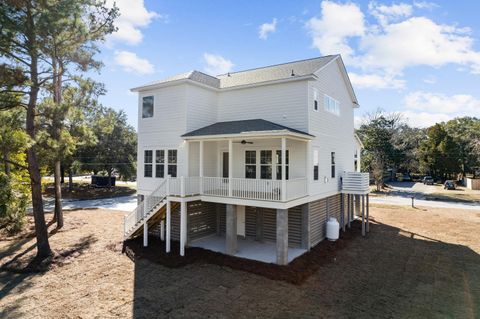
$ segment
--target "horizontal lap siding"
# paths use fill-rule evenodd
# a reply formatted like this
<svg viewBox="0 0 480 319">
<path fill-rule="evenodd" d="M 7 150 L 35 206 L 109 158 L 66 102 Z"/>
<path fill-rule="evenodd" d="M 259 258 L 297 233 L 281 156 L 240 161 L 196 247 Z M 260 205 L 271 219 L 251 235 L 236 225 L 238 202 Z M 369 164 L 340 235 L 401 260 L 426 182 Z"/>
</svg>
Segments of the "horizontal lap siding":
<svg viewBox="0 0 480 319">
<path fill-rule="evenodd" d="M 314 246 L 324 239 L 325 239 L 326 235 L 326 228 L 327 216 L 336 218 L 339 223 L 341 222 L 341 196 L 342 195 L 338 194 L 333 196 L 328 197 L 328 210 L 327 207 L 327 198 L 325 198 L 309 203 L 310 236 L 311 246 Z"/>
</svg>

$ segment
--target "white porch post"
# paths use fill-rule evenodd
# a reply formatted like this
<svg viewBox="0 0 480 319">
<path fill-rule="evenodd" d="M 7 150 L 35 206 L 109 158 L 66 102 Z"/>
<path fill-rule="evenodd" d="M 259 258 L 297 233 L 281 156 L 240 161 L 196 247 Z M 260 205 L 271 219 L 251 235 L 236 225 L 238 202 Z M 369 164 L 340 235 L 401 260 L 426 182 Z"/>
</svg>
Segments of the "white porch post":
<svg viewBox="0 0 480 319">
<path fill-rule="evenodd" d="M 233 193 L 232 183 L 233 163 L 233 143 L 232 139 L 229 139 L 228 142 L 229 155 L 228 162 L 229 166 L 228 169 L 228 176 L 229 180 L 228 187 L 228 191 L 229 197 L 232 197 Z"/>
<path fill-rule="evenodd" d="M 204 167 L 204 162 L 203 164 L 204 158 L 204 142 L 202 139 L 199 143 L 199 181 L 199 190 L 200 194 L 203 194 L 203 185 Z"/>
<path fill-rule="evenodd" d="M 306 143 L 306 165 L 305 174 L 306 180 L 307 186 L 306 184 L 307 195 L 310 195 L 310 192 L 311 182 L 313 178 L 313 172 L 312 145 L 310 140 L 309 139 Z"/>
<path fill-rule="evenodd" d="M 282 201 L 286 201 L 287 197 L 286 173 L 286 138 L 282 136 L 281 141 L 281 175 L 282 179 L 281 182 L 282 188 L 281 197 Z"/>
<path fill-rule="evenodd" d="M 169 253 L 171 248 L 171 201 L 167 199 L 166 216 L 166 252 Z"/>
<path fill-rule="evenodd" d="M 186 204 L 188 204 L 184 201 L 181 202 L 180 223 L 180 255 L 183 256 L 185 255 L 185 250 L 187 235 L 187 209 Z"/>
</svg>

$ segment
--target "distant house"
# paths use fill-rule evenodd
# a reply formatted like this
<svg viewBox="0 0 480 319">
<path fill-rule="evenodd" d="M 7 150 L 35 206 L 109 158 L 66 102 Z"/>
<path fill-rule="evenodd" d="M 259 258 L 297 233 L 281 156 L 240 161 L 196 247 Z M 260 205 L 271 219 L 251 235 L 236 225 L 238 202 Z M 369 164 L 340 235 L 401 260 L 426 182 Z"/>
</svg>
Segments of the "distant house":
<svg viewBox="0 0 480 319">
<path fill-rule="evenodd" d="M 333 55 L 220 75 L 215 77 L 196 71 L 189 72 L 131 89 L 139 94 L 138 143 L 138 185 L 139 207 L 125 219 L 125 239 L 144 234 L 144 245 L 148 244 L 148 231 L 159 233 L 167 241 L 166 248 L 170 252 L 170 240 L 180 241 L 180 253 L 184 255 L 186 246 L 198 246 L 237 256 L 285 264 L 325 239 L 327 217 L 335 217 L 343 229 L 353 217 L 353 196 L 368 202 L 368 174 L 358 173 L 361 143 L 354 135 L 354 109 L 360 107 L 340 56 Z"/>
</svg>

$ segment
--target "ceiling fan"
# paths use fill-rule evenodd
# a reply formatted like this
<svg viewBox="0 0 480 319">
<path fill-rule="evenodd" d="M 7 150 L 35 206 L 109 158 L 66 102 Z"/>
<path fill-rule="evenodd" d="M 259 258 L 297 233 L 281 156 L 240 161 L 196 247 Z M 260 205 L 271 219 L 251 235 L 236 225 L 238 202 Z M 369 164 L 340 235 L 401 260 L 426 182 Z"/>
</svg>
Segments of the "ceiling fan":
<svg viewBox="0 0 480 319">
<path fill-rule="evenodd" d="M 236 142 L 233 143 L 239 143 L 243 145 L 248 144 L 252 144 L 254 143 L 249 141 L 243 140 L 242 141 Z"/>
</svg>

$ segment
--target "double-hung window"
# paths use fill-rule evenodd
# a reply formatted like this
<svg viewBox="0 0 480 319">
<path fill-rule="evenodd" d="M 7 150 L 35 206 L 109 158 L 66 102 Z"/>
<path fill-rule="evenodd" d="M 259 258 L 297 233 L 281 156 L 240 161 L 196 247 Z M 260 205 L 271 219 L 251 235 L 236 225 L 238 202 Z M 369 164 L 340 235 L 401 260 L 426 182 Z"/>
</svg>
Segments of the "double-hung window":
<svg viewBox="0 0 480 319">
<path fill-rule="evenodd" d="M 149 118 L 153 117 L 154 113 L 154 97 L 152 96 L 147 96 L 142 98 L 142 118 Z"/>
<path fill-rule="evenodd" d="M 172 176 L 170 177 L 177 177 L 177 150 L 168 150 L 168 174 Z"/>
<path fill-rule="evenodd" d="M 272 151 L 270 150 L 261 150 L 260 153 L 260 178 L 263 179 L 272 179 Z"/>
<path fill-rule="evenodd" d="M 256 151 L 245 151 L 245 178 L 255 179 L 256 177 Z"/>
<path fill-rule="evenodd" d="M 282 178 L 282 168 L 281 170 L 282 164 L 281 150 L 277 150 L 276 153 L 276 178 L 277 180 L 281 180 Z M 286 155 L 286 160 L 285 164 L 286 168 L 286 178 L 288 181 L 289 177 L 289 151 L 287 150 L 285 151 Z"/>
<path fill-rule="evenodd" d="M 155 176 L 158 178 L 164 178 L 165 173 L 164 175 L 165 165 L 164 167 L 165 161 L 165 151 L 163 150 L 156 150 L 156 157 L 155 161 L 156 165 L 155 172 Z"/>
<path fill-rule="evenodd" d="M 331 178 L 335 178 L 335 152 L 331 152 Z"/>
<path fill-rule="evenodd" d="M 314 111 L 318 111 L 318 93 L 317 89 L 313 89 L 313 107 Z"/>
<path fill-rule="evenodd" d="M 153 163 L 152 165 L 153 157 L 153 151 L 151 150 L 145 150 L 144 153 L 144 177 L 152 177 Z"/>
</svg>

